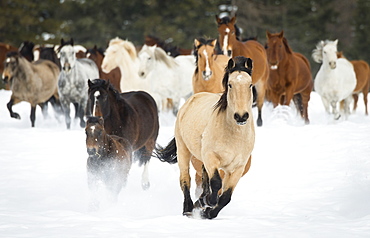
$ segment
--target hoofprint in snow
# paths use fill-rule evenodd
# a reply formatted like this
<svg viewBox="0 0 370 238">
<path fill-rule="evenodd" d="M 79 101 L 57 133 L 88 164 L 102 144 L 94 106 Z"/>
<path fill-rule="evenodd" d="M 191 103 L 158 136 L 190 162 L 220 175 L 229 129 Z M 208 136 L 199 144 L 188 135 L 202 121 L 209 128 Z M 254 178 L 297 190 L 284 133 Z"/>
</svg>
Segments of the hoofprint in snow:
<svg viewBox="0 0 370 238">
<path fill-rule="evenodd" d="M 265 104 L 263 113 L 265 124 L 261 127 L 256 127 L 256 143 L 253 153 L 251 170 L 241 179 L 230 203 L 214 221 L 188 218 L 181 215 L 183 198 L 180 190 L 177 165 L 169 165 L 152 158 L 149 169 L 151 187 L 147 192 L 141 189 L 141 168 L 134 164 L 130 173 L 127 186 L 122 190 L 116 203 L 105 202 L 98 211 L 88 211 L 89 192 L 87 187 L 85 133 L 77 121 L 73 121 L 70 131 L 65 129 L 64 118 L 57 118 L 49 106 L 49 118 L 44 118 L 38 107 L 35 129 L 29 126 L 29 104 L 24 102 L 13 106 L 21 116 L 21 120 L 10 118 L 6 106 L 11 93 L 0 89 L 0 175 L 0 237 L 190 237 L 296 237 L 368 237 L 370 233 L 370 206 L 368 202 L 370 195 L 370 118 L 364 115 L 364 107 L 361 101 L 358 110 L 346 120 L 336 121 L 326 114 L 319 96 L 313 91 L 309 107 L 310 125 L 304 125 L 293 107 L 278 107 L 274 109 L 269 103 Z M 164 146 L 172 137 L 175 118 L 170 114 L 161 115 L 161 126 L 158 143 Z M 191 195 L 195 194 L 193 185 Z"/>
</svg>

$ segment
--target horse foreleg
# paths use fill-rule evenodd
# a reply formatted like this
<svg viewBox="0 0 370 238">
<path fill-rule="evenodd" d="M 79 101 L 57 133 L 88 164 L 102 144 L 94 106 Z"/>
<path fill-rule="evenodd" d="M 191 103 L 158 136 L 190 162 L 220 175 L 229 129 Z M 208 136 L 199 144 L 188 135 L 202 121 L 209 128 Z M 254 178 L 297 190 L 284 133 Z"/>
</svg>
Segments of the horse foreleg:
<svg viewBox="0 0 370 238">
<path fill-rule="evenodd" d="M 11 117 L 17 119 L 21 119 L 20 115 L 17 113 L 13 112 L 12 107 L 12 106 L 16 104 L 16 100 L 13 98 L 12 97 L 8 103 L 7 102 L 7 107 L 9 111 Z"/>
<path fill-rule="evenodd" d="M 256 86 L 256 90 L 257 98 L 256 102 L 258 110 L 257 125 L 257 126 L 261 126 L 263 125 L 262 114 L 262 109 L 265 99 L 266 90 L 265 85 L 265 81 L 264 83 L 261 79 L 255 86 Z"/>
<path fill-rule="evenodd" d="M 216 205 L 215 206 L 206 208 L 203 212 L 202 215 L 203 218 L 212 219 L 216 217 L 221 210 L 222 209 L 231 201 L 231 198 L 233 191 L 244 172 L 246 168 L 245 166 L 237 169 L 232 173 L 225 173 L 224 177 L 222 182 L 223 182 L 222 188 L 223 192 L 221 196 L 220 196 Z M 213 190 L 212 186 L 212 178 L 211 181 L 211 187 Z"/>
<path fill-rule="evenodd" d="M 203 164 L 202 169 L 202 193 L 199 198 L 195 203 L 194 206 L 198 208 L 206 208 L 207 204 L 207 201 L 205 200 L 210 193 L 210 188 L 209 177 L 207 172 Z"/>
<path fill-rule="evenodd" d="M 66 125 L 68 130 L 69 129 L 70 129 L 71 122 L 70 111 L 69 103 L 65 102 L 64 103 L 63 101 L 62 106 L 64 112 Z"/>
<path fill-rule="evenodd" d="M 31 125 L 33 127 L 35 126 L 35 122 L 36 114 L 35 116 L 36 112 L 36 105 L 31 105 L 31 111 L 30 115 Z"/>
</svg>

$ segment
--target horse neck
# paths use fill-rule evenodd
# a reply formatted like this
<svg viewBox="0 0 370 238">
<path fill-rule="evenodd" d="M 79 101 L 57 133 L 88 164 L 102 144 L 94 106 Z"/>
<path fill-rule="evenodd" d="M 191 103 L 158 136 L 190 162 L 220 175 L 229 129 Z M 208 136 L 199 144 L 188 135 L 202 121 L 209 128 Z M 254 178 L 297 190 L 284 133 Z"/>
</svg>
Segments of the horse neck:
<svg viewBox="0 0 370 238">
<path fill-rule="evenodd" d="M 20 79 L 23 80 L 27 80 L 30 78 L 26 75 L 28 75 L 33 71 L 33 67 L 32 63 L 31 63 L 24 58 L 19 58 L 19 63 L 17 71 L 15 73 L 14 78 Z"/>
</svg>

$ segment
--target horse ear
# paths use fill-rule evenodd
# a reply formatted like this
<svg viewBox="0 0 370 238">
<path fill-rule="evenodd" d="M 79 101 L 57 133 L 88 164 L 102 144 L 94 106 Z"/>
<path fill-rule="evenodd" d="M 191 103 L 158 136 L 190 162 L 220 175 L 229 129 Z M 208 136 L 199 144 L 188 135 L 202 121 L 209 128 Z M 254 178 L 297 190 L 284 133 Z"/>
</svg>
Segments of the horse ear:
<svg viewBox="0 0 370 238">
<path fill-rule="evenodd" d="M 230 24 L 234 25 L 236 22 L 236 17 L 235 16 L 231 18 L 230 23 Z"/>
<path fill-rule="evenodd" d="M 231 57 L 228 62 L 227 68 L 228 70 L 232 69 L 235 65 L 235 63 L 233 59 Z"/>
<path fill-rule="evenodd" d="M 194 46 L 197 48 L 200 44 L 199 40 L 195 39 L 194 40 Z"/>
<path fill-rule="evenodd" d="M 251 70 L 252 70 L 253 66 L 253 62 L 251 58 L 247 58 L 246 60 L 246 64 L 245 62 L 247 68 Z"/>
<path fill-rule="evenodd" d="M 266 36 L 268 39 L 271 38 L 271 34 L 267 29 L 266 31 Z"/>
<path fill-rule="evenodd" d="M 94 84 L 92 82 L 89 78 L 88 80 L 88 84 L 89 88 Z"/>
<path fill-rule="evenodd" d="M 216 22 L 219 26 L 221 24 L 221 20 L 217 14 L 215 16 Z"/>
<path fill-rule="evenodd" d="M 338 44 L 338 40 L 337 38 L 334 42 L 335 46 L 336 45 Z"/>
<path fill-rule="evenodd" d="M 103 117 L 99 116 L 98 119 L 99 124 L 103 126 L 104 126 L 104 121 Z"/>
<path fill-rule="evenodd" d="M 74 45 L 74 41 L 72 37 L 70 40 L 72 47 Z"/>
<path fill-rule="evenodd" d="M 61 40 L 61 46 L 63 46 L 65 42 L 63 38 Z"/>
<path fill-rule="evenodd" d="M 217 39 L 214 39 L 212 42 L 212 46 L 216 46 L 217 42 Z"/>
<path fill-rule="evenodd" d="M 284 36 L 284 31 L 283 30 L 279 33 L 278 37 L 279 35 L 279 38 L 283 38 Z"/>
</svg>

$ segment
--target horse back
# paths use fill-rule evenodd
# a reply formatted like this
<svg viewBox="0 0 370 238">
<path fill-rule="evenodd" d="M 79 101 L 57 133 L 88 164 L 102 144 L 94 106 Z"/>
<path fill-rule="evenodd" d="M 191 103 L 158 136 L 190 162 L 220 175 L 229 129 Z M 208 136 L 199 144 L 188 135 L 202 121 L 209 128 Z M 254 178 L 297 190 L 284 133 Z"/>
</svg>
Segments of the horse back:
<svg viewBox="0 0 370 238">
<path fill-rule="evenodd" d="M 253 40 L 247 40 L 249 41 L 241 42 L 237 43 L 237 47 L 233 47 L 233 57 L 240 56 L 240 55 L 245 57 L 250 58 L 253 60 L 253 70 L 252 79 L 254 84 L 260 80 L 266 81 L 268 77 L 269 73 L 269 71 L 266 51 L 265 50 L 263 46 L 257 41 Z"/>
<path fill-rule="evenodd" d="M 296 88 L 296 92 L 298 92 L 302 91 L 308 87 L 310 87 L 310 91 L 312 90 L 313 86 L 312 76 L 311 71 L 311 67 L 309 62 L 307 58 L 302 54 L 297 52 L 293 52 L 293 55 L 295 59 L 296 63 L 297 72 L 296 83 L 297 87 Z"/>
<path fill-rule="evenodd" d="M 359 92 L 366 88 L 367 89 L 369 89 L 370 71 L 370 69 L 368 63 L 362 60 L 352 60 L 354 61 L 350 61 L 353 65 L 356 76 L 357 83 L 356 86 L 354 90 L 355 92 Z"/>
<path fill-rule="evenodd" d="M 178 113 L 175 128 L 175 133 L 176 143 L 184 143 L 187 149 L 199 160 L 201 160 L 201 142 L 203 133 L 208 123 L 211 119 L 213 113 L 218 113 L 214 111 L 214 106 L 220 98 L 220 94 L 217 94 L 205 92 L 201 92 L 191 96 L 180 109 Z"/>
<path fill-rule="evenodd" d="M 60 71 L 57 65 L 51 61 L 49 60 L 40 59 L 36 61 L 31 63 L 31 67 L 35 74 L 35 76 L 41 79 L 40 90 L 40 94 L 46 94 L 45 98 L 46 97 L 49 97 L 50 91 L 53 95 L 57 88 L 57 84 Z"/>
<path fill-rule="evenodd" d="M 134 150 L 140 149 L 147 141 L 149 139 L 153 140 L 154 143 L 157 139 L 159 128 L 158 111 L 156 103 L 154 99 L 147 93 L 143 91 L 133 91 L 129 92 L 120 94 L 122 100 L 124 100 L 125 106 L 120 108 L 122 111 L 120 112 L 122 124 L 123 137 L 129 140 L 132 144 Z"/>
</svg>

